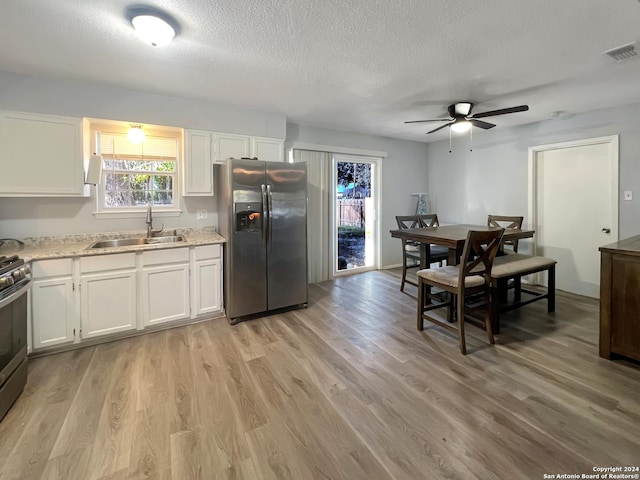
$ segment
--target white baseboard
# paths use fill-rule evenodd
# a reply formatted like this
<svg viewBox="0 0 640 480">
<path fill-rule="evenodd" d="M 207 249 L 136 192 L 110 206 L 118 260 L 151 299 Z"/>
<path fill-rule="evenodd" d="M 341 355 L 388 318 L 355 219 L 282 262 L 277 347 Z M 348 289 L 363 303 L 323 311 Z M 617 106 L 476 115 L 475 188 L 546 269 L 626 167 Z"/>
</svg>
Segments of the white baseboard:
<svg viewBox="0 0 640 480">
<path fill-rule="evenodd" d="M 401 262 L 400 264 L 398 264 L 383 266 L 381 269 L 383 270 L 397 268 L 401 268 L 402 266 Z"/>
</svg>

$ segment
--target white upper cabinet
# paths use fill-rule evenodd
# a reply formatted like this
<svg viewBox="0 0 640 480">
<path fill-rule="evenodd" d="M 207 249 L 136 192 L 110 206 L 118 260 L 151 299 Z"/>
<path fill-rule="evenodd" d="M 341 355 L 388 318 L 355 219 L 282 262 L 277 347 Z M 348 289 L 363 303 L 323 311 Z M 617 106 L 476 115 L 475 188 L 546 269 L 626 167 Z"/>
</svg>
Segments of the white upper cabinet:
<svg viewBox="0 0 640 480">
<path fill-rule="evenodd" d="M 209 196 L 214 195 L 214 185 L 212 164 L 217 163 L 222 163 L 229 158 L 256 158 L 267 161 L 284 161 L 284 140 L 280 139 L 214 132 L 200 130 L 184 129 L 185 147 L 184 190 L 184 196 Z"/>
<path fill-rule="evenodd" d="M 185 143 L 184 196 L 208 196 L 214 194 L 213 185 L 212 158 L 213 132 L 198 130 L 185 130 Z"/>
<path fill-rule="evenodd" d="M 84 173 L 82 153 L 82 119 L 78 118 L 5 111 L 0 111 L 0 163 L 2 167 L 0 178 L 0 196 L 82 196 L 84 191 Z"/>
<path fill-rule="evenodd" d="M 254 157 L 264 161 L 275 161 L 280 162 L 284 161 L 284 140 L 278 139 L 259 137 L 252 137 L 251 142 L 251 157 Z"/>
<path fill-rule="evenodd" d="M 228 158 L 235 158 L 250 157 L 250 151 L 251 137 L 249 136 L 223 133 L 214 133 L 214 140 L 215 146 L 214 150 L 215 154 L 214 155 L 215 162 L 222 163 Z"/>
</svg>

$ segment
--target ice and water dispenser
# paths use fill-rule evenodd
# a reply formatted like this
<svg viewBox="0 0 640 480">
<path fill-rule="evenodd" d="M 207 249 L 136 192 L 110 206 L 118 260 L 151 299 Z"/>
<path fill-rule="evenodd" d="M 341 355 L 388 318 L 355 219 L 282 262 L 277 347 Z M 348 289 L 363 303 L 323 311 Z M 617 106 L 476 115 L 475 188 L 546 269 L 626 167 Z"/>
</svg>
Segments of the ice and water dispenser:
<svg viewBox="0 0 640 480">
<path fill-rule="evenodd" d="M 235 232 L 258 232 L 262 230 L 262 223 L 261 218 L 262 214 L 261 210 L 262 206 L 260 203 L 251 203 L 237 202 L 234 204 L 235 216 Z"/>
</svg>

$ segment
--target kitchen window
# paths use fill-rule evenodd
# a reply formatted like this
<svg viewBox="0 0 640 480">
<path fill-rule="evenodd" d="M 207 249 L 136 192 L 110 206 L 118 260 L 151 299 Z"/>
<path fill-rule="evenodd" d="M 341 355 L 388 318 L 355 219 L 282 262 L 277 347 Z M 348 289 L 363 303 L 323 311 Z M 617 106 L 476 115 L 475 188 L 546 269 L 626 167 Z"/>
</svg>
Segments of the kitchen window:
<svg viewBox="0 0 640 480">
<path fill-rule="evenodd" d="M 177 211 L 178 185 L 178 165 L 179 139 L 174 137 L 152 136 L 148 134 L 142 143 L 131 143 L 126 134 L 98 131 L 96 135 L 96 153 L 102 156 L 102 175 L 98 201 L 98 211 L 105 213 L 144 211 L 149 203 L 158 211 L 168 210 Z"/>
</svg>

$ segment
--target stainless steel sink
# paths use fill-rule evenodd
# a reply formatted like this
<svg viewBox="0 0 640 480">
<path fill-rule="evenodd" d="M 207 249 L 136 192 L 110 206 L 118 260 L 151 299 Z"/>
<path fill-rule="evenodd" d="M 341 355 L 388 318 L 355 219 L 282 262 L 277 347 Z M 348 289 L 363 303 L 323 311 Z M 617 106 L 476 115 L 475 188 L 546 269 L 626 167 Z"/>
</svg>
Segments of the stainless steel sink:
<svg viewBox="0 0 640 480">
<path fill-rule="evenodd" d="M 145 237 L 118 239 L 105 240 L 97 241 L 91 244 L 87 249 L 112 248 L 126 246 L 136 246 L 160 244 L 181 242 L 186 241 L 184 235 L 170 235 L 172 236 Z"/>
</svg>

